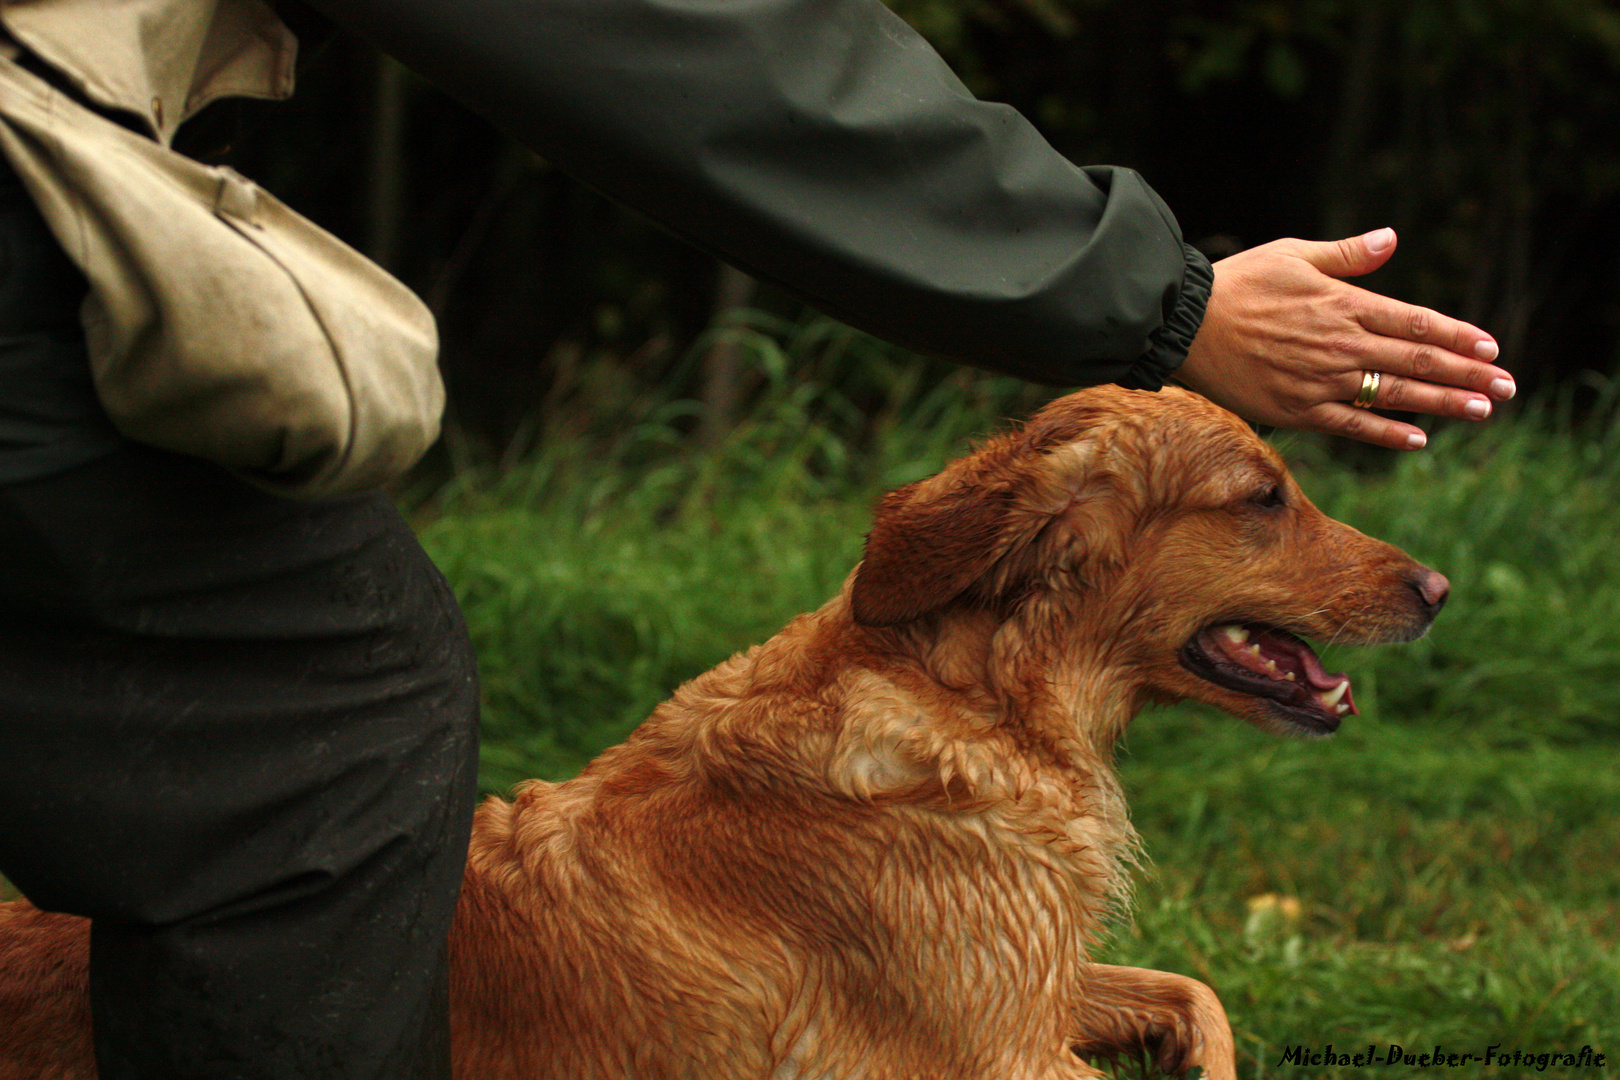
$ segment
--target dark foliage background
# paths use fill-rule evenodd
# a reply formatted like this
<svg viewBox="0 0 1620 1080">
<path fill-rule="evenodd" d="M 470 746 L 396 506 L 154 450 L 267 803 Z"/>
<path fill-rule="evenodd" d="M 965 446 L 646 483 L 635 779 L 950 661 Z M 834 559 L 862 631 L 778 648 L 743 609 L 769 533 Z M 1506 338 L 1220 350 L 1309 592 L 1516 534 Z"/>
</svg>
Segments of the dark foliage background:
<svg viewBox="0 0 1620 1080">
<path fill-rule="evenodd" d="M 1612 372 L 1620 358 L 1620 275 L 1613 253 L 1620 242 L 1620 11 L 1608 0 L 892 0 L 981 96 L 1014 103 L 1075 161 L 1120 163 L 1140 169 L 1175 209 L 1188 236 L 1216 257 L 1284 235 L 1326 239 L 1393 224 L 1403 237 L 1397 259 L 1368 285 L 1475 321 L 1497 336 L 1523 389 L 1578 382 L 1583 371 Z M 797 302 L 756 286 L 569 179 L 357 41 L 338 35 L 307 64 L 298 97 L 283 105 L 243 104 L 204 118 L 188 136 L 192 152 L 227 159 L 382 261 L 427 297 L 441 318 L 454 426 L 472 444 L 500 451 L 548 426 L 609 416 L 647 387 L 706 402 L 708 424 L 721 424 L 757 390 L 757 379 L 701 336 L 721 312 L 742 305 L 797 318 Z"/>
</svg>

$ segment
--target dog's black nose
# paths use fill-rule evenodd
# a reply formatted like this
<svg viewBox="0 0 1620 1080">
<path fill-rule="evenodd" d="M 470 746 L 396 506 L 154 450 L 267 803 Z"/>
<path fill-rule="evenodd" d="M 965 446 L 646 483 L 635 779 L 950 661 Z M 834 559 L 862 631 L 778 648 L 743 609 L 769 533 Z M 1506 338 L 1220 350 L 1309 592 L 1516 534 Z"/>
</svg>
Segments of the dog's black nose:
<svg viewBox="0 0 1620 1080">
<path fill-rule="evenodd" d="M 1420 567 L 1409 576 L 1408 581 L 1421 600 L 1427 613 L 1431 618 L 1438 613 L 1448 597 L 1450 589 L 1449 581 L 1444 575 L 1424 567 Z"/>
</svg>

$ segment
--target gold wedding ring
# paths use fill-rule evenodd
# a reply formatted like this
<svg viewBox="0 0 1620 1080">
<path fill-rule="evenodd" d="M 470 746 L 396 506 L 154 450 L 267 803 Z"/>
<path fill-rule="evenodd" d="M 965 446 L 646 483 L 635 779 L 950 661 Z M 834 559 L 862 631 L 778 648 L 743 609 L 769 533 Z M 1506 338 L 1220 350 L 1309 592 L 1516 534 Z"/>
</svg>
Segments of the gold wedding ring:
<svg viewBox="0 0 1620 1080">
<path fill-rule="evenodd" d="M 1352 403 L 1354 407 L 1365 409 L 1371 408 L 1378 391 L 1382 373 L 1368 370 L 1364 372 L 1360 391 Z"/>
</svg>

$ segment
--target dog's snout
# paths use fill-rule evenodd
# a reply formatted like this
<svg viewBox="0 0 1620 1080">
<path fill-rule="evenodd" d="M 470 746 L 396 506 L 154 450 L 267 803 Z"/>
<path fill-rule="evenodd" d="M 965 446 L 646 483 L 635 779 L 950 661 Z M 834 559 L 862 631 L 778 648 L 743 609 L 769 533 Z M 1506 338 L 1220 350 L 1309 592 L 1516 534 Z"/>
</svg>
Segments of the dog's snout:
<svg viewBox="0 0 1620 1080">
<path fill-rule="evenodd" d="M 1420 598 L 1426 612 L 1431 618 L 1438 613 L 1449 595 L 1450 585 L 1448 580 L 1444 575 L 1424 567 L 1420 567 L 1408 577 L 1409 583 Z"/>
</svg>

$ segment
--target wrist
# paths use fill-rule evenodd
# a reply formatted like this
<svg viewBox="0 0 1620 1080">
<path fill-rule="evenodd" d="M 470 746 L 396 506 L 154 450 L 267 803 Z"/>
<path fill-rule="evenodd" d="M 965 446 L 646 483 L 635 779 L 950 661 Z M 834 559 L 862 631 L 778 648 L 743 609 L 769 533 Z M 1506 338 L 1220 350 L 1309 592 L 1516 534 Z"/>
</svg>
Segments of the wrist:
<svg viewBox="0 0 1620 1080">
<path fill-rule="evenodd" d="M 1184 366 L 1204 318 L 1213 285 L 1213 269 L 1207 257 L 1190 245 L 1183 243 L 1185 267 L 1180 289 L 1162 324 L 1150 334 L 1147 349 L 1120 381 L 1121 385 L 1131 388 L 1157 390 Z"/>
</svg>

